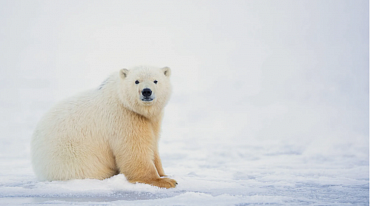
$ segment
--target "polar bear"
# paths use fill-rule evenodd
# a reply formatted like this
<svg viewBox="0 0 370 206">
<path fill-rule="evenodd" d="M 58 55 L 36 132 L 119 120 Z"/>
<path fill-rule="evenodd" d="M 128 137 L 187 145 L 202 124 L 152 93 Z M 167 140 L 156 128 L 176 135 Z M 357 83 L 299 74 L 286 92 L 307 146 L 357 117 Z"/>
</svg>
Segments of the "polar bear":
<svg viewBox="0 0 370 206">
<path fill-rule="evenodd" d="M 141 66 L 130 69 L 123 69 L 111 75 L 99 88 L 85 92 L 61 102 L 55 106 L 42 117 L 36 128 L 31 141 L 31 150 L 32 166 L 37 177 L 41 180 L 64 180 L 89 178 L 94 179 L 104 179 L 120 173 L 124 175 L 130 183 L 144 183 L 165 188 L 171 188 L 177 185 L 176 181 L 165 176 L 158 150 L 158 143 L 163 112 L 171 93 L 170 77 L 171 71 L 169 67 L 159 68 Z"/>
</svg>

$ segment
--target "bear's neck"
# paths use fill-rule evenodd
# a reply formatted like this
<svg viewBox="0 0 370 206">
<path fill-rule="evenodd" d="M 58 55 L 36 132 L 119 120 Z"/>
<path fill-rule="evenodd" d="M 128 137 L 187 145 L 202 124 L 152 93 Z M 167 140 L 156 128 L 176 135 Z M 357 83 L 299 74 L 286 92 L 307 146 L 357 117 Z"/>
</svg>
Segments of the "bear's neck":
<svg viewBox="0 0 370 206">
<path fill-rule="evenodd" d="M 163 112 L 162 109 L 158 109 L 158 107 L 150 106 L 146 106 L 144 107 L 140 105 L 136 106 L 137 105 L 130 106 L 132 105 L 124 105 L 122 106 L 126 108 L 125 109 L 131 110 L 133 112 L 146 118 L 150 120 L 154 120 L 161 116 Z"/>
</svg>

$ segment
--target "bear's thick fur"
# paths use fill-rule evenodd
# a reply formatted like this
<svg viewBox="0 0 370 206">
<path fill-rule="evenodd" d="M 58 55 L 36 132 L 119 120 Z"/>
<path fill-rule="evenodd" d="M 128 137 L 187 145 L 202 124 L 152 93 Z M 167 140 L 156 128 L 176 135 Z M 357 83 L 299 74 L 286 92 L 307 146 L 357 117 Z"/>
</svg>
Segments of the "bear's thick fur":
<svg viewBox="0 0 370 206">
<path fill-rule="evenodd" d="M 168 67 L 162 68 L 157 68 L 141 66 L 129 70 L 123 69 L 113 74 L 97 89 L 88 91 L 61 102 L 48 111 L 38 124 L 32 138 L 31 147 L 32 164 L 36 175 L 41 180 L 62 180 L 90 178 L 95 179 L 104 179 L 120 173 L 125 175 L 128 180 L 133 183 L 138 182 L 166 188 L 176 187 L 176 181 L 169 178 L 163 178 L 164 173 L 158 151 L 158 142 L 160 134 L 161 121 L 163 116 L 163 110 L 171 94 L 170 75 L 171 71 Z"/>
</svg>

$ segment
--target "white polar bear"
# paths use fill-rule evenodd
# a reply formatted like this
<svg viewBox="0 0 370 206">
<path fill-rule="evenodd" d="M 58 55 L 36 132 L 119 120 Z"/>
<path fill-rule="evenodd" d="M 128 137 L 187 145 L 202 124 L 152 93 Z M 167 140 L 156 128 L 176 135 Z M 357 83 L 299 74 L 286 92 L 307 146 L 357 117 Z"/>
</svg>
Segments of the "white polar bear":
<svg viewBox="0 0 370 206">
<path fill-rule="evenodd" d="M 104 179 L 120 173 L 125 175 L 128 180 L 133 183 L 137 182 L 149 184 L 160 187 L 170 188 L 176 186 L 177 182 L 169 178 L 160 178 L 165 176 L 158 152 L 158 144 L 163 110 L 171 94 L 171 86 L 169 78 L 172 71 L 167 67 L 163 68 L 157 68 L 141 66 L 129 70 L 123 69 L 113 74 L 97 89 L 88 91 L 61 102 L 52 108 L 39 122 L 32 138 L 31 147 L 32 164 L 36 175 L 41 180 L 63 180 L 88 178 L 99 179 Z"/>
</svg>

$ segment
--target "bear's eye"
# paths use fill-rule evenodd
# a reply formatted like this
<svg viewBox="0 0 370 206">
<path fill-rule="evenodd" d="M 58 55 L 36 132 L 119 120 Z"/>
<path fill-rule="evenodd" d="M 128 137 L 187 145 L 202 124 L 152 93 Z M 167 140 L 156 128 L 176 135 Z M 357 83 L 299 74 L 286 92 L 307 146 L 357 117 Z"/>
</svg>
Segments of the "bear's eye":
<svg viewBox="0 0 370 206">
<path fill-rule="evenodd" d="M 156 85 L 158 81 L 156 80 L 154 82 Z"/>
<path fill-rule="evenodd" d="M 137 80 L 136 79 L 135 84 L 139 84 L 139 81 Z"/>
</svg>

